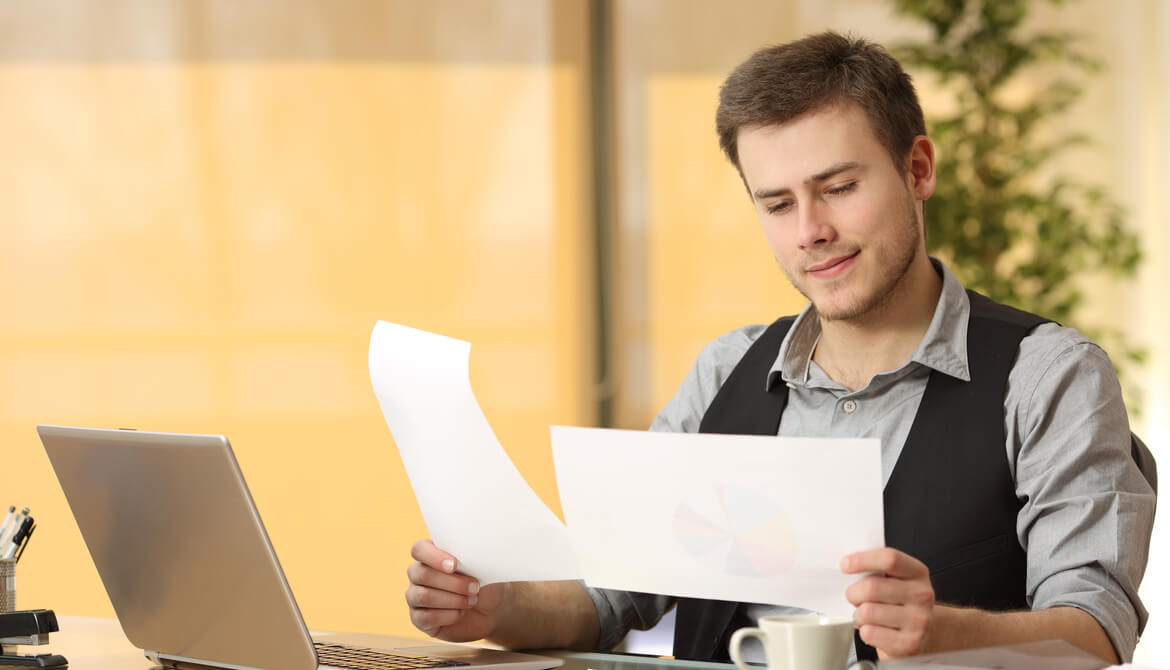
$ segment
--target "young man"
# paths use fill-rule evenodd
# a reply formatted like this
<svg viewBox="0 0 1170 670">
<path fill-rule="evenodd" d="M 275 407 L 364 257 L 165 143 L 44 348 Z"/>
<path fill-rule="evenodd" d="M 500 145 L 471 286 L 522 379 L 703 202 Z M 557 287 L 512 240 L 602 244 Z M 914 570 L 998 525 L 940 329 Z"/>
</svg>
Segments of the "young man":
<svg viewBox="0 0 1170 670">
<path fill-rule="evenodd" d="M 882 438 L 887 547 L 843 557 L 840 569 L 859 578 L 845 593 L 855 607 L 859 655 L 893 656 L 1061 637 L 1113 662 L 1130 658 L 1147 614 L 1137 594 L 1148 551 L 1155 497 L 1130 455 L 1130 434 L 1117 380 L 1105 352 L 1077 332 L 964 291 L 949 269 L 926 255 L 923 203 L 935 189 L 934 152 L 910 78 L 882 48 L 827 32 L 758 52 L 734 71 L 723 86 L 716 122 L 722 147 L 744 181 L 775 257 L 790 280 L 811 302 L 798 317 L 735 330 L 708 344 L 678 392 L 653 423 L 656 430 Z M 591 589 L 574 582 L 496 584 L 480 589 L 473 577 L 459 574 L 456 559 L 425 540 L 414 545 L 406 597 L 414 624 L 429 634 L 452 641 L 485 638 L 513 647 L 609 648 L 631 627 L 651 627 L 669 607 L 678 604 L 675 656 L 725 660 L 730 633 L 761 615 L 789 608 L 693 600 Z"/>
</svg>

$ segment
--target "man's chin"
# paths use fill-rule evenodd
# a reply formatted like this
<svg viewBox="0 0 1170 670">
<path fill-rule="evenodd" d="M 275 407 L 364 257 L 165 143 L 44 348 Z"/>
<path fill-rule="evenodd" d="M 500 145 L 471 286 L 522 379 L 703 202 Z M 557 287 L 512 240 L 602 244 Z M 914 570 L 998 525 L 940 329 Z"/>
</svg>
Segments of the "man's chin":
<svg viewBox="0 0 1170 670">
<path fill-rule="evenodd" d="M 813 304 L 821 321 L 826 322 L 840 322 L 849 321 L 857 315 L 851 310 L 827 309 L 823 309 Z"/>
<path fill-rule="evenodd" d="M 832 299 L 812 300 L 813 306 L 822 321 L 848 321 L 863 316 L 870 308 L 861 299 L 850 296 L 836 296 Z"/>
<path fill-rule="evenodd" d="M 807 284 L 802 285 L 792 281 L 793 286 L 811 302 L 814 309 L 823 321 L 847 321 L 863 315 L 872 306 L 865 303 L 865 296 L 859 296 L 854 294 L 849 290 L 844 281 L 837 282 L 824 282 L 825 285 L 819 286 L 820 291 L 810 291 Z"/>
</svg>

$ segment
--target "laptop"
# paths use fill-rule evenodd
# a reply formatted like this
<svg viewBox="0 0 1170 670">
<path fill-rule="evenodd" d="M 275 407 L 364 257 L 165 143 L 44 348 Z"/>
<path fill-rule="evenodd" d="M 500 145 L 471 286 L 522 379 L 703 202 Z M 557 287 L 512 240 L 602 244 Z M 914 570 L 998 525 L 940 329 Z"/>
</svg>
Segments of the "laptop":
<svg viewBox="0 0 1170 670">
<path fill-rule="evenodd" d="M 323 667 L 357 670 L 460 666 L 489 666 L 503 670 L 539 670 L 563 664 L 557 658 L 414 639 L 362 634 L 310 636 L 227 439 L 221 436 L 40 425 L 37 429 L 126 637 L 157 664 L 178 668 L 194 665 L 235 670 L 312 670 Z M 306 529 L 305 542 L 323 542 L 319 529 Z"/>
</svg>

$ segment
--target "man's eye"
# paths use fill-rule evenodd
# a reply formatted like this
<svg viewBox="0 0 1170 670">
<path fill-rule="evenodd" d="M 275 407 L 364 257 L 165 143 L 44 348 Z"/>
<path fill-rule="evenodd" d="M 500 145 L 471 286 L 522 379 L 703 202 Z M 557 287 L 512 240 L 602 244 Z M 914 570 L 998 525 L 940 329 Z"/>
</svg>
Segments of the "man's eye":
<svg viewBox="0 0 1170 670">
<path fill-rule="evenodd" d="M 791 206 L 791 202 L 785 201 L 768 206 L 766 211 L 770 214 L 777 214 L 786 212 Z"/>
<path fill-rule="evenodd" d="M 856 182 L 848 182 L 848 183 L 833 187 L 827 190 L 830 195 L 840 195 L 848 192 L 854 189 Z"/>
</svg>

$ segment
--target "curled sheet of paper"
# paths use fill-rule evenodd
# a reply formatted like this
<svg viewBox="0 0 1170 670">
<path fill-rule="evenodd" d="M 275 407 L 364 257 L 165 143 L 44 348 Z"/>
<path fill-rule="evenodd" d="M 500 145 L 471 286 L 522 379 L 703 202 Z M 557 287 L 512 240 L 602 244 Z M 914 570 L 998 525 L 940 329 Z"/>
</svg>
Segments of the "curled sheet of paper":
<svg viewBox="0 0 1170 670">
<path fill-rule="evenodd" d="M 984 668 L 1000 670 L 1111 670 L 1118 668 L 1142 669 L 1131 666 L 1114 666 L 1064 640 L 1052 639 L 1009 645 L 944 652 L 881 661 L 878 666 L 882 670 L 916 670 L 923 667 L 932 670 L 964 670 Z"/>
<path fill-rule="evenodd" d="M 706 434 L 687 434 L 553 426 L 551 432 L 558 487 L 568 529 L 578 550 L 586 582 L 591 586 L 698 598 L 794 606 L 827 614 L 851 616 L 853 609 L 844 592 L 858 577 L 840 572 L 839 561 L 847 554 L 885 545 L 879 439 L 828 439 Z"/>
<path fill-rule="evenodd" d="M 484 584 L 509 581 L 577 579 L 581 574 L 566 528 L 527 484 L 501 446 L 472 392 L 468 369 L 470 343 L 395 324 L 379 321 L 372 331 L 369 350 L 370 375 L 375 394 L 396 443 L 428 529 L 436 545 L 458 557 L 460 571 L 475 577 Z"/>
</svg>

